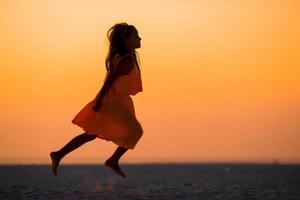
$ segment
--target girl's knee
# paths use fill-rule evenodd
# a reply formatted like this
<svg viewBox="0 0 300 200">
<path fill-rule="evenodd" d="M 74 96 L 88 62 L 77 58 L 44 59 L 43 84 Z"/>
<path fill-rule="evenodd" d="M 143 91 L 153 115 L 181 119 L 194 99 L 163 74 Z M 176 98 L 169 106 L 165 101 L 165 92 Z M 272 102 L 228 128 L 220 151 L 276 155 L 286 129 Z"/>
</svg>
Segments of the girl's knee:
<svg viewBox="0 0 300 200">
<path fill-rule="evenodd" d="M 91 134 L 87 134 L 89 133 L 85 132 L 86 138 L 89 140 L 93 140 L 98 136 Z"/>
</svg>

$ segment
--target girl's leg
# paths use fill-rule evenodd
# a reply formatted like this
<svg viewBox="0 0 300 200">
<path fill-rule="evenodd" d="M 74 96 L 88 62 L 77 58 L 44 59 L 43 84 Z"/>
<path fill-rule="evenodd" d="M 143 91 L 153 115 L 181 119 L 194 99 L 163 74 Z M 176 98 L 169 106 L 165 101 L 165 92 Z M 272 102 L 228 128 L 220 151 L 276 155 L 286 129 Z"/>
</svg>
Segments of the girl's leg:
<svg viewBox="0 0 300 200">
<path fill-rule="evenodd" d="M 120 158 L 121 158 L 121 156 L 129 149 L 122 147 L 118 146 L 116 150 L 112 156 L 108 159 L 106 160 L 105 165 L 110 168 L 116 173 L 122 176 L 123 177 L 125 177 L 125 175 L 120 168 L 118 163 Z"/>
<path fill-rule="evenodd" d="M 52 169 L 55 175 L 57 175 L 57 168 L 61 159 L 67 154 L 72 151 L 79 147 L 85 143 L 94 140 L 96 137 L 96 135 L 90 135 L 85 132 L 85 133 L 79 135 L 75 137 L 70 141 L 63 147 L 58 151 L 52 152 L 51 151 L 50 156 L 52 160 Z"/>
</svg>

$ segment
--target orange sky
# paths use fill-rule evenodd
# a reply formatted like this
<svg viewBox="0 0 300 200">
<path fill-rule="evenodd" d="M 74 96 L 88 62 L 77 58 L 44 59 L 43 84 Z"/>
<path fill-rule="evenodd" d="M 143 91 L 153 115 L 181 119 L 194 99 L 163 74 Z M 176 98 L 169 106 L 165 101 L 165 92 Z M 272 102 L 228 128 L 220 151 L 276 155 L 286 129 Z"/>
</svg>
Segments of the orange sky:
<svg viewBox="0 0 300 200">
<path fill-rule="evenodd" d="M 108 45 L 105 32 L 115 23 L 124 22 L 135 25 L 142 39 L 141 48 L 137 50 L 140 56 L 144 91 L 133 97 L 137 116 L 144 129 L 144 135 L 134 150 L 127 152 L 120 162 L 153 162 L 218 161 L 269 162 L 275 160 L 282 162 L 300 162 L 300 36 L 300 4 L 296 1 L 224 1 L 150 1 L 146 3 L 142 1 L 67 1 L 10 1 L 0 1 L 0 89 L 1 93 L 0 104 L 0 163 L 50 163 L 49 152 L 58 149 L 75 136 L 83 132 L 81 128 L 72 124 L 71 120 L 96 94 L 101 87 L 105 76 L 104 62 Z M 63 163 L 86 162 L 103 162 L 117 148 L 114 143 L 98 139 L 84 145 L 65 157 Z"/>
</svg>

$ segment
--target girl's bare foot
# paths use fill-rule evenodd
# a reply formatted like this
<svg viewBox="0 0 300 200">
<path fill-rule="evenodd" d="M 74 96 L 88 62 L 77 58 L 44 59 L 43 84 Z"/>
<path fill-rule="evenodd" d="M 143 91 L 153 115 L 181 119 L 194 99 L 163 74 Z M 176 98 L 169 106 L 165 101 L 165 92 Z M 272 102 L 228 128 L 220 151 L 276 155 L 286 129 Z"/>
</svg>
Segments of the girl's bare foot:
<svg viewBox="0 0 300 200">
<path fill-rule="evenodd" d="M 105 166 L 109 167 L 110 168 L 117 174 L 123 177 L 125 177 L 125 175 L 120 168 L 118 164 L 118 161 L 114 161 L 113 159 L 109 159 L 105 162 Z"/>
<path fill-rule="evenodd" d="M 57 152 L 51 152 L 50 155 L 52 162 L 52 170 L 55 175 L 56 177 L 57 175 L 57 170 L 60 160 L 56 153 Z"/>
</svg>

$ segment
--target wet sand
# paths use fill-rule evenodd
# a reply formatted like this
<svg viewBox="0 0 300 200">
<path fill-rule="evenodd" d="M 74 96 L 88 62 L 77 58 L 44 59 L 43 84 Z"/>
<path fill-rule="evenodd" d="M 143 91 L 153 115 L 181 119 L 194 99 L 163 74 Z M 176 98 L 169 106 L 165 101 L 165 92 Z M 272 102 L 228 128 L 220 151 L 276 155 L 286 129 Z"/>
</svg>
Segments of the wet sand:
<svg viewBox="0 0 300 200">
<path fill-rule="evenodd" d="M 72 165 L 66 165 L 62 164 L 58 169 L 58 176 L 53 176 L 50 165 L 0 165 L 0 199 L 90 199 L 108 199 L 120 200 L 118 199 L 133 200 L 137 199 L 146 200 L 160 199 L 191 200 L 210 200 L 214 199 L 233 200 L 249 200 L 253 199 L 266 200 L 300 200 L 300 165 L 274 164 L 152 164 L 138 165 L 120 164 L 127 177 L 123 178 L 115 174 L 109 169 L 100 164 Z"/>
</svg>

